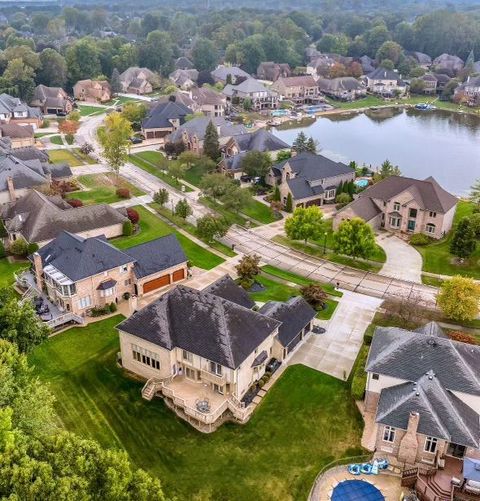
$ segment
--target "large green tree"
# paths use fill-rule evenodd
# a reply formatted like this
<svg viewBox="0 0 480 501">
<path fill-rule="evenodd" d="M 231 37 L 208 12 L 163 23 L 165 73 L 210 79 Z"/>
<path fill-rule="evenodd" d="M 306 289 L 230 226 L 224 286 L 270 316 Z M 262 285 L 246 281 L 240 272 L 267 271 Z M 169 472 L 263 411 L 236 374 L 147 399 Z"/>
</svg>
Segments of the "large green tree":
<svg viewBox="0 0 480 501">
<path fill-rule="evenodd" d="M 192 57 L 195 68 L 199 71 L 212 71 L 215 67 L 218 61 L 218 53 L 217 49 L 212 41 L 208 39 L 204 38 L 197 39 L 192 48 Z"/>
<path fill-rule="evenodd" d="M 37 74 L 37 82 L 47 86 L 60 87 L 64 87 L 67 81 L 67 64 L 64 57 L 54 49 L 50 48 L 46 48 L 39 54 L 41 66 Z"/>
<path fill-rule="evenodd" d="M 375 249 L 375 237 L 372 227 L 366 223 L 363 219 L 356 217 L 349 220 L 345 220 L 341 222 L 337 230 L 334 234 L 334 250 L 339 253 L 355 258 L 362 258 L 366 259 L 370 258 Z"/>
<path fill-rule="evenodd" d="M 475 251 L 477 244 L 475 229 L 470 218 L 468 217 L 463 217 L 458 223 L 454 231 L 452 239 L 450 243 L 450 252 L 454 255 L 462 259 L 467 258 Z"/>
<path fill-rule="evenodd" d="M 79 80 L 98 77 L 102 72 L 100 63 L 99 52 L 93 40 L 87 38 L 79 40 L 69 47 L 66 52 L 66 60 L 68 71 L 69 82 L 73 85 Z"/>
<path fill-rule="evenodd" d="M 149 33 L 144 44 L 140 48 L 140 61 L 143 66 L 145 66 L 154 71 L 158 71 L 165 76 L 172 70 L 173 44 L 169 33 L 158 30 L 154 30 Z"/>
<path fill-rule="evenodd" d="M 120 167 L 125 164 L 127 159 L 130 145 L 129 139 L 133 132 L 130 122 L 119 113 L 115 112 L 108 115 L 105 120 L 104 126 L 98 130 L 98 135 L 99 141 L 102 147 L 102 153 L 111 168 L 116 174 L 118 178 Z"/>
<path fill-rule="evenodd" d="M 197 220 L 197 233 L 199 237 L 209 242 L 213 241 L 215 238 L 219 238 L 225 236 L 228 230 L 229 226 L 227 222 L 223 219 L 210 215 L 205 215 Z"/>
<path fill-rule="evenodd" d="M 450 279 L 443 282 L 438 295 L 438 304 L 447 317 L 457 321 L 469 321 L 474 319 L 479 315 L 480 295 L 480 285 L 471 278 L 459 276 L 455 276 Z"/>
<path fill-rule="evenodd" d="M 323 230 L 323 214 L 319 207 L 315 206 L 309 206 L 311 207 L 304 208 L 300 207 L 296 208 L 292 216 L 288 217 L 285 222 L 285 230 L 287 237 L 293 240 L 303 240 L 306 244 L 309 239 L 317 239 L 321 237 Z"/>
<path fill-rule="evenodd" d="M 263 179 L 268 173 L 272 165 L 272 160 L 270 154 L 267 152 L 263 152 L 252 150 L 247 153 L 242 160 L 241 164 L 241 168 L 243 172 L 252 177 L 259 177 Z"/>
<path fill-rule="evenodd" d="M 220 150 L 219 137 L 217 129 L 211 120 L 207 125 L 204 138 L 203 149 L 203 153 L 214 161 L 218 161 L 220 157 Z"/>
</svg>

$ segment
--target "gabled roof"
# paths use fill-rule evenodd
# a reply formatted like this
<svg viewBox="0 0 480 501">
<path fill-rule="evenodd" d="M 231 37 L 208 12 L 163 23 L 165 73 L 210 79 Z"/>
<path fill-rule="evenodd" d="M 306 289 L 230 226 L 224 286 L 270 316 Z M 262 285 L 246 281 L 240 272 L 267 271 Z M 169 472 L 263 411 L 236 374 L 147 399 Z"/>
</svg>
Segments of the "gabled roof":
<svg viewBox="0 0 480 501">
<path fill-rule="evenodd" d="M 425 435 L 438 438 L 461 445 L 479 448 L 480 426 L 479 415 L 470 407 L 464 403 L 451 391 L 446 389 L 434 372 L 430 370 L 423 375 L 417 380 L 386 388 L 381 391 L 377 410 L 376 421 L 385 425 L 406 430 L 408 426 L 409 417 L 411 413 L 419 413 L 418 433 Z"/>
<path fill-rule="evenodd" d="M 10 137 L 0 137 L 0 157 L 10 154 L 14 155 L 17 159 L 25 161 L 32 160 L 39 160 L 43 163 L 47 163 L 49 159 L 48 153 L 46 151 L 42 151 L 32 146 L 23 147 L 12 149 L 12 142 Z"/>
<path fill-rule="evenodd" d="M 235 369 L 269 336 L 280 326 L 279 322 L 210 293 L 180 285 L 166 293 L 157 300 L 134 314 L 118 326 L 119 330 L 133 335 L 169 350 L 180 348 L 227 367 Z"/>
<path fill-rule="evenodd" d="M 368 222 L 382 212 L 380 208 L 375 204 L 371 198 L 367 197 L 358 197 L 350 203 L 339 211 L 340 212 L 347 208 L 353 212 L 355 216 L 359 217 Z"/>
<path fill-rule="evenodd" d="M 388 69 L 381 67 L 379 67 L 367 75 L 368 78 L 374 80 L 395 80 L 399 81 L 400 80 L 400 76 L 399 75 L 396 71 Z"/>
<path fill-rule="evenodd" d="M 232 75 L 233 78 L 240 77 L 248 78 L 251 76 L 246 72 L 239 67 L 231 66 L 220 66 L 211 72 L 211 76 L 217 80 L 226 81 L 228 75 Z"/>
<path fill-rule="evenodd" d="M 63 231 L 51 242 L 38 250 L 44 267 L 51 265 L 74 282 L 78 281 L 133 262 L 134 258 L 122 251 L 118 249 L 108 242 L 105 236 L 98 237 L 84 238 L 75 234 Z"/>
<path fill-rule="evenodd" d="M 182 125 L 185 121 L 185 116 L 194 113 L 191 109 L 180 103 L 169 101 L 155 105 L 149 112 L 146 118 L 142 122 L 142 128 L 146 129 L 159 128 L 173 128 L 172 120 L 179 120 Z"/>
<path fill-rule="evenodd" d="M 353 90 L 360 90 L 364 88 L 359 81 L 352 77 L 340 77 L 332 79 L 320 78 L 318 81 L 318 85 L 321 91 L 328 92 L 350 91 Z"/>
<path fill-rule="evenodd" d="M 283 346 L 287 347 L 303 329 L 306 326 L 316 317 L 316 311 L 307 303 L 303 297 L 299 296 L 292 298 L 285 302 L 269 302 L 262 306 L 258 312 L 262 314 L 282 322 L 279 328 L 278 339 Z"/>
<path fill-rule="evenodd" d="M 240 134 L 246 133 L 247 129 L 242 125 L 233 123 L 228 121 L 223 117 L 197 117 L 185 123 L 170 135 L 170 140 L 173 142 L 181 141 L 182 137 L 184 131 L 191 137 L 195 135 L 201 142 L 204 138 L 207 126 L 211 121 L 219 130 L 219 138 L 231 137 Z"/>
<path fill-rule="evenodd" d="M 368 197 L 385 201 L 390 200 L 407 190 L 412 191 L 416 202 L 424 209 L 441 213 L 445 213 L 457 204 L 458 199 L 440 186 L 433 177 L 429 177 L 423 180 L 400 176 L 391 176 L 369 187 L 360 193 L 358 197 Z"/>
<path fill-rule="evenodd" d="M 276 82 L 282 83 L 286 87 L 299 87 L 297 86 L 306 87 L 316 87 L 317 84 L 314 78 L 310 75 L 303 75 L 305 76 L 300 76 L 280 77 Z"/>
<path fill-rule="evenodd" d="M 23 126 L 12 122 L 8 124 L 0 124 L 1 137 L 20 138 L 34 138 L 34 132 L 33 127 L 29 126 Z"/>
<path fill-rule="evenodd" d="M 272 94 L 272 92 L 268 89 L 259 81 L 253 78 L 248 78 L 237 85 L 233 85 L 229 84 L 223 89 L 223 93 L 228 96 L 236 95 L 236 93 L 249 94 L 261 92 L 264 92 Z"/>
<path fill-rule="evenodd" d="M 266 129 L 260 128 L 254 132 L 250 133 L 236 135 L 233 140 L 235 141 L 238 147 L 241 152 L 254 151 L 266 152 L 269 151 L 277 151 L 289 148 L 289 145 Z"/>
<path fill-rule="evenodd" d="M 191 97 L 194 102 L 199 106 L 206 105 L 225 105 L 226 100 L 225 96 L 218 92 L 213 89 L 206 87 L 202 87 L 200 88 L 196 87 L 191 89 Z"/>
<path fill-rule="evenodd" d="M 480 395 L 480 347 L 455 341 L 427 333 L 409 331 L 393 327 L 377 327 L 372 342 L 366 366 L 366 371 L 380 374 L 407 381 L 417 381 L 427 372 L 432 370 L 439 381 L 448 390 L 475 395 Z"/>
<path fill-rule="evenodd" d="M 217 296 L 249 309 L 253 308 L 255 303 L 244 289 L 235 283 L 235 281 L 227 274 L 222 277 L 205 288 L 203 291 Z"/>
<path fill-rule="evenodd" d="M 120 74 L 120 80 L 125 86 L 135 88 L 139 88 L 155 76 L 153 72 L 149 69 L 144 67 L 130 67 Z"/>
<path fill-rule="evenodd" d="M 194 68 L 194 64 L 187 57 L 183 56 L 180 57 L 176 59 L 174 64 L 176 69 L 188 70 Z"/>
</svg>

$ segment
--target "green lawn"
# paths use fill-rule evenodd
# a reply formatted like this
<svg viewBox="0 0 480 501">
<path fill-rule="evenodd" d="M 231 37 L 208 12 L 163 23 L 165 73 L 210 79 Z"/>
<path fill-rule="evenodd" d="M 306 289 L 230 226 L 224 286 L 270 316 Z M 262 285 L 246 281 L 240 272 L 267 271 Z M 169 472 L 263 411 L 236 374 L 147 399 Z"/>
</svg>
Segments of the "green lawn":
<svg viewBox="0 0 480 501">
<path fill-rule="evenodd" d="M 270 207 L 256 200 L 252 197 L 247 206 L 243 208 L 241 212 L 251 218 L 261 223 L 266 224 L 276 221 L 277 219 L 274 214 Z"/>
<path fill-rule="evenodd" d="M 148 210 L 140 206 L 135 207 L 140 216 L 140 231 L 136 234 L 128 237 L 124 236 L 111 240 L 112 244 L 121 249 L 125 249 L 173 233 L 175 233 L 187 257 L 194 266 L 205 269 L 211 269 L 225 261 L 224 259 L 203 248 L 175 230 Z"/>
<path fill-rule="evenodd" d="M 223 217 L 230 224 L 237 224 L 243 226 L 247 225 L 247 219 L 241 213 L 233 212 L 228 210 L 222 205 L 218 203 L 207 197 L 200 197 L 199 201 Z M 251 227 L 257 226 L 257 224 L 253 222 L 249 222 Z"/>
<path fill-rule="evenodd" d="M 100 204 L 108 204 L 123 200 L 116 193 L 117 188 L 125 188 L 129 190 L 132 197 L 144 195 L 145 193 L 132 184 L 121 178 L 117 181 L 114 173 L 108 173 L 104 174 L 96 174 L 80 176 L 78 180 L 87 190 L 68 193 L 68 198 L 81 199 L 85 205 Z"/>
<path fill-rule="evenodd" d="M 51 143 L 57 145 L 64 145 L 64 143 L 61 136 L 59 135 L 54 135 L 49 138 Z"/>
<path fill-rule="evenodd" d="M 48 154 L 51 162 L 54 163 L 68 163 L 72 167 L 83 165 L 84 163 L 83 161 L 68 149 L 58 149 L 56 150 L 48 150 Z"/>
<path fill-rule="evenodd" d="M 318 312 L 317 314 L 317 318 L 325 320 L 330 320 L 333 315 L 338 305 L 338 301 L 333 300 L 329 298 L 326 302 L 326 308 L 323 310 Z"/>
<path fill-rule="evenodd" d="M 19 270 L 25 269 L 29 269 L 29 262 L 10 263 L 5 257 L 0 260 L 0 287 L 4 287 L 12 285 L 14 281 L 13 273 Z"/>
<path fill-rule="evenodd" d="M 450 243 L 453 234 L 453 230 L 443 239 L 432 243 L 426 246 L 416 246 L 416 248 L 423 258 L 423 271 L 445 275 L 453 275 L 458 274 L 473 277 L 480 280 L 480 245 L 469 259 L 465 260 L 464 264 L 460 265 L 455 263 L 452 256 L 449 251 Z M 472 213 L 474 207 L 472 203 L 461 200 L 458 204 L 454 220 L 454 227 L 462 217 L 467 216 Z"/>
<path fill-rule="evenodd" d="M 78 106 L 78 110 L 80 114 L 82 117 L 98 115 L 106 112 L 106 108 L 94 106 L 84 105 L 79 104 Z"/>
<path fill-rule="evenodd" d="M 354 109 L 365 108 L 373 106 L 378 106 L 390 104 L 390 103 L 381 98 L 374 96 L 367 96 L 367 97 L 350 102 L 345 102 L 327 98 L 327 102 L 337 108 L 347 110 Z"/>
<path fill-rule="evenodd" d="M 247 425 L 224 424 L 218 431 L 208 435 L 198 432 L 181 420 L 158 399 L 148 402 L 141 399 L 142 383 L 127 379 L 115 363 L 119 345 L 115 326 L 123 317 L 116 316 L 83 328 L 75 328 L 51 338 L 32 353 L 30 360 L 41 380 L 48 382 L 57 399 L 56 408 L 60 419 L 65 428 L 85 437 L 96 439 L 103 445 L 125 449 L 135 464 L 158 476 L 168 496 L 191 500 L 210 499 L 240 501 L 254 499 L 269 501 L 282 499 L 306 500 L 311 486 L 319 470 L 334 459 L 361 454 L 360 438 L 363 425 L 361 416 L 349 395 L 348 384 L 300 365 L 290 367 L 269 392 Z"/>
<path fill-rule="evenodd" d="M 193 185 L 198 187 L 203 176 L 208 172 L 203 165 L 199 164 L 200 165 L 194 165 L 187 170 L 183 176 L 184 180 L 188 182 Z"/>
<path fill-rule="evenodd" d="M 129 154 L 129 161 L 138 167 L 155 176 L 164 182 L 168 184 L 177 190 L 182 191 L 182 186 L 184 186 L 184 192 L 190 192 L 193 190 L 191 188 L 179 182 L 169 175 L 162 172 L 159 167 L 155 165 L 149 160 L 145 160 L 145 155 L 139 156 L 146 153 L 158 153 L 156 152 L 142 152 L 134 154 Z"/>
</svg>

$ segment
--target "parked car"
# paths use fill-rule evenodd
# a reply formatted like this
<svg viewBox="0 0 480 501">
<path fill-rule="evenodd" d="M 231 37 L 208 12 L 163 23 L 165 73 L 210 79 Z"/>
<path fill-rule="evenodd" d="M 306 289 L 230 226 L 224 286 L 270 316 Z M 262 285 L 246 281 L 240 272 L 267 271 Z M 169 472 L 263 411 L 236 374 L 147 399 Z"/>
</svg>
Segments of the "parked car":
<svg viewBox="0 0 480 501">
<path fill-rule="evenodd" d="M 266 371 L 271 373 L 272 374 L 279 368 L 282 362 L 275 358 L 272 358 L 268 363 L 266 366 Z"/>
<path fill-rule="evenodd" d="M 240 181 L 246 183 L 253 181 L 251 180 L 253 179 L 249 176 L 247 175 L 243 175 L 240 177 Z"/>
<path fill-rule="evenodd" d="M 67 113 L 63 111 L 60 111 L 55 114 L 59 117 L 66 117 L 67 115 Z"/>
<path fill-rule="evenodd" d="M 130 137 L 130 142 L 133 144 L 141 144 L 143 141 L 143 139 L 137 136 L 134 136 Z"/>
</svg>

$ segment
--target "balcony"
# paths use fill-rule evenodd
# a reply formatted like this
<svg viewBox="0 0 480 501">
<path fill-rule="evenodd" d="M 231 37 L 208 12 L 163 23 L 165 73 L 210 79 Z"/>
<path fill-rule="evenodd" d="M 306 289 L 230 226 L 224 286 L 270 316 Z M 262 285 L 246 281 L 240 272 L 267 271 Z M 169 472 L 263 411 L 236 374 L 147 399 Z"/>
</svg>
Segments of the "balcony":
<svg viewBox="0 0 480 501">
<path fill-rule="evenodd" d="M 200 374 L 201 372 L 201 378 L 206 381 L 216 384 L 220 385 L 224 385 L 225 383 L 229 382 L 228 379 L 225 374 L 219 375 L 213 373 L 207 370 L 201 369 Z"/>
</svg>

